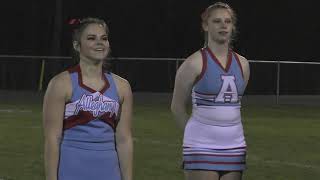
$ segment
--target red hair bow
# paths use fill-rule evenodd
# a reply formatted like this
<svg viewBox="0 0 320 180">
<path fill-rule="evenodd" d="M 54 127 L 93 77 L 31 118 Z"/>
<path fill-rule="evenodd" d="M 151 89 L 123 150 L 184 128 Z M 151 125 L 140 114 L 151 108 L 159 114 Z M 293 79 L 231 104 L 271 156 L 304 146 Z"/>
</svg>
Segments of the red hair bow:
<svg viewBox="0 0 320 180">
<path fill-rule="evenodd" d="M 71 19 L 69 22 L 70 25 L 77 25 L 81 23 L 81 20 L 79 19 Z"/>
</svg>

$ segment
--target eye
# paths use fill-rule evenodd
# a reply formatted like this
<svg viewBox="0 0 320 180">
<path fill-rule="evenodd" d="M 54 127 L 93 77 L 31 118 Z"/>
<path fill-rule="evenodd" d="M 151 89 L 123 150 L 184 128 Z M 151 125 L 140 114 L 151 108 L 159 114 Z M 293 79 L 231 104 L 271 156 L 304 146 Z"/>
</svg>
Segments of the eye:
<svg viewBox="0 0 320 180">
<path fill-rule="evenodd" d="M 87 40 L 95 40 L 95 37 L 91 36 L 87 37 Z"/>
<path fill-rule="evenodd" d="M 222 21 L 219 19 L 213 19 L 212 22 L 215 23 L 220 23 Z"/>
<path fill-rule="evenodd" d="M 106 36 L 104 37 L 102 37 L 103 42 L 104 41 L 108 41 L 108 37 Z"/>
<path fill-rule="evenodd" d="M 232 23 L 231 19 L 227 19 L 226 18 L 225 23 L 229 24 Z"/>
</svg>

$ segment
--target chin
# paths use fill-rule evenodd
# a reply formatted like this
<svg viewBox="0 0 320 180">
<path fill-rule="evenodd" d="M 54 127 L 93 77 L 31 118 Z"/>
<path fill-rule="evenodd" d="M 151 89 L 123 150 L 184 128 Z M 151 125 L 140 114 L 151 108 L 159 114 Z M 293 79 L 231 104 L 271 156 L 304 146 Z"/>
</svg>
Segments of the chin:
<svg viewBox="0 0 320 180">
<path fill-rule="evenodd" d="M 92 56 L 91 59 L 98 61 L 104 61 L 102 60 L 106 59 L 107 56 L 105 55 L 95 55 L 97 56 Z"/>
<path fill-rule="evenodd" d="M 229 42 L 229 40 L 227 39 L 218 39 L 214 41 L 217 42 L 219 44 L 225 44 Z"/>
<path fill-rule="evenodd" d="M 224 44 L 229 42 L 230 40 L 230 38 L 228 37 L 215 37 L 217 38 L 212 38 L 212 41 L 217 43 L 218 44 Z"/>
</svg>

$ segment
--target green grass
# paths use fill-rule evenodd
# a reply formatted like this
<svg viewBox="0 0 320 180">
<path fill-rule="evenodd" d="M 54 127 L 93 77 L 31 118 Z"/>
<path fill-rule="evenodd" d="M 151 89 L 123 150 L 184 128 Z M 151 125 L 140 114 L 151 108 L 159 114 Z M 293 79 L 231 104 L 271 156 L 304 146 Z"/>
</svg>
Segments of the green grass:
<svg viewBox="0 0 320 180">
<path fill-rule="evenodd" d="M 248 148 L 248 155 L 247 160 L 248 168 L 244 175 L 244 180 L 317 180 L 320 176 L 320 115 L 319 106 L 273 105 L 259 106 L 249 105 L 243 107 L 243 120 Z M 181 163 L 181 153 L 182 131 L 177 128 L 169 110 L 169 105 L 164 103 L 157 104 L 153 103 L 144 104 L 138 103 L 134 108 L 134 175 L 136 180 L 174 180 L 183 179 L 183 172 L 180 167 Z M 0 179 L 7 180 L 44 180 L 43 159 L 43 136 L 41 116 L 41 103 L 30 103 L 21 101 L 10 104 L 0 104 Z M 14 110 L 12 112 L 4 110 Z"/>
</svg>

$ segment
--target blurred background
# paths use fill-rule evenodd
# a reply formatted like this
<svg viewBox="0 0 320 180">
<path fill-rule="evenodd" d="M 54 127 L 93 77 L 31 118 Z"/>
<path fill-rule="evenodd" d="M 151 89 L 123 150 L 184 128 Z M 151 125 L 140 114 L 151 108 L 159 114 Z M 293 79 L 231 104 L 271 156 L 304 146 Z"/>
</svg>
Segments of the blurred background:
<svg viewBox="0 0 320 180">
<path fill-rule="evenodd" d="M 184 0 L 152 0 L 118 1 L 106 0 L 102 1 L 50 0 L 14 1 L 7 1 L 1 5 L 2 21 L 0 31 L 2 38 L 0 42 L 0 89 L 44 91 L 48 82 L 53 76 L 75 63 L 68 58 L 71 54 L 71 36 L 72 28 L 68 23 L 72 18 L 99 17 L 106 21 L 110 29 L 110 40 L 112 51 L 112 66 L 113 72 L 120 75 L 129 80 L 134 91 L 161 92 L 171 92 L 173 87 L 176 68 L 180 65 L 185 58 L 203 46 L 203 38 L 200 15 L 207 6 L 215 2 L 207 0 L 198 1 Z M 319 34 L 320 28 L 318 8 L 316 1 L 241 1 L 231 0 L 227 1 L 234 9 L 238 18 L 238 34 L 233 46 L 235 51 L 251 60 L 251 78 L 247 90 L 247 94 L 320 94 L 319 70 L 320 56 L 318 52 L 320 36 Z M 262 63 L 256 61 L 271 61 Z M 289 61 L 300 63 L 286 63 Z M 314 62 L 308 64 L 303 62 Z"/>
<path fill-rule="evenodd" d="M 170 112 L 170 104 L 176 70 L 186 57 L 204 46 L 200 15 L 206 7 L 215 2 L 207 0 L 134 0 L 129 1 L 113 0 L 91 1 L 77 0 L 35 0 L 23 1 L 11 0 L 0 3 L 0 123 L 0 180 L 44 180 L 43 155 L 42 102 L 44 93 L 50 78 L 76 63 L 71 61 L 71 36 L 72 28 L 68 23 L 72 18 L 99 17 L 107 22 L 111 31 L 110 35 L 112 71 L 127 79 L 130 83 L 134 92 L 134 120 L 133 127 L 135 148 L 134 153 L 134 179 L 145 180 L 176 180 L 183 179 L 183 172 L 181 168 L 181 146 L 183 133 L 177 129 L 173 117 Z M 238 17 L 238 35 L 232 47 L 235 51 L 249 59 L 251 71 L 251 77 L 242 102 L 242 119 L 248 147 L 248 170 L 244 174 L 245 180 L 318 180 L 320 176 L 320 136 L 319 132 L 320 126 L 320 59 L 319 46 L 320 38 L 319 3 L 315 1 L 291 1 L 287 0 L 275 1 L 261 1 L 227 0 L 236 12 Z"/>
</svg>

